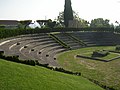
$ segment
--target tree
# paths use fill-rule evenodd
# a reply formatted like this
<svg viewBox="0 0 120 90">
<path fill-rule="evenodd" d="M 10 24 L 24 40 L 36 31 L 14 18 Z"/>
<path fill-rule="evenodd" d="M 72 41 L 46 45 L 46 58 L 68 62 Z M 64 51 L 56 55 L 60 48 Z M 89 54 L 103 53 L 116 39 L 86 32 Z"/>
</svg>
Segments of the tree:
<svg viewBox="0 0 120 90">
<path fill-rule="evenodd" d="M 109 20 L 107 19 L 104 20 L 103 18 L 96 18 L 98 19 L 93 19 L 90 24 L 90 27 L 96 28 L 100 27 L 109 28 L 110 27 Z"/>
<path fill-rule="evenodd" d="M 21 25 L 22 25 L 25 30 L 26 28 L 30 23 L 31 25 L 32 20 L 26 20 L 22 21 L 19 21 Z"/>
<path fill-rule="evenodd" d="M 78 12 L 77 14 L 74 10 L 73 13 L 73 20 L 77 20 L 80 24 L 81 27 L 88 27 L 89 22 L 86 20 L 80 18 L 78 14 Z M 63 26 L 64 26 L 64 12 L 62 12 L 64 11 L 60 12 L 58 18 L 56 19 L 59 24 Z"/>
<path fill-rule="evenodd" d="M 47 24 L 49 21 L 50 20 L 36 20 L 37 24 L 38 22 L 42 29 L 43 28 L 47 25 Z"/>
<path fill-rule="evenodd" d="M 73 20 L 73 12 L 71 4 L 71 0 L 65 0 L 64 13 L 64 24 L 67 28 L 68 27 L 69 21 L 72 20 Z"/>
<path fill-rule="evenodd" d="M 54 28 L 56 24 L 56 21 L 52 21 L 51 19 L 47 20 L 36 20 L 40 25 L 42 28 L 49 27 L 50 28 Z"/>
<path fill-rule="evenodd" d="M 56 22 L 51 20 L 50 18 L 47 23 L 47 26 L 51 28 L 54 28 L 56 24 Z"/>
</svg>

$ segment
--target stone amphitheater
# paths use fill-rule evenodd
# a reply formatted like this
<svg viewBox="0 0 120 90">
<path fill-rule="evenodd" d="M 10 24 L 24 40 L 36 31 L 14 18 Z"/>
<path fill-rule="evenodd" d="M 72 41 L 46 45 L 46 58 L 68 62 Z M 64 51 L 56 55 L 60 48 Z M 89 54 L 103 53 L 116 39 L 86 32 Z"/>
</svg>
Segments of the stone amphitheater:
<svg viewBox="0 0 120 90">
<path fill-rule="evenodd" d="M 51 66 L 59 67 L 59 65 L 57 61 L 57 56 L 59 53 L 67 51 L 73 49 L 71 50 L 78 49 L 84 47 L 101 46 L 107 46 L 116 45 L 120 45 L 120 35 L 115 33 L 109 32 L 85 32 L 77 31 L 75 32 L 61 32 L 53 33 L 55 37 L 59 38 L 59 39 L 67 44 L 72 49 L 68 49 L 64 47 L 53 39 L 53 38 L 49 36 L 49 33 L 45 33 L 33 34 L 22 35 L 14 37 L 3 39 L 0 40 L 0 50 L 4 51 L 4 53 L 6 56 L 19 55 L 19 59 L 24 60 L 37 60 L 42 64 L 49 64 Z M 84 42 L 84 46 L 83 44 Z M 80 43 L 81 42 L 83 43 Z"/>
</svg>

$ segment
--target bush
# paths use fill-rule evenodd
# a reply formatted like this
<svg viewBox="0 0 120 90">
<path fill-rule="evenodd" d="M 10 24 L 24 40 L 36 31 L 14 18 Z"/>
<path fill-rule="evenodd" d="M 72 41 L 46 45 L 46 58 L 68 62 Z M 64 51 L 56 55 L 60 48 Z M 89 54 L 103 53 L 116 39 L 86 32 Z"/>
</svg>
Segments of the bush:
<svg viewBox="0 0 120 90">
<path fill-rule="evenodd" d="M 109 51 L 101 50 L 95 50 L 97 51 L 93 51 L 92 57 L 103 57 L 108 55 L 109 53 Z"/>
<path fill-rule="evenodd" d="M 115 50 L 118 51 L 120 50 L 120 45 L 117 45 Z"/>
<path fill-rule="evenodd" d="M 0 53 L 0 57 L 3 56 L 4 52 L 4 51 L 1 50 Z"/>
<path fill-rule="evenodd" d="M 18 62 L 16 63 L 21 63 L 34 66 L 38 64 L 39 66 L 39 62 L 37 61 L 32 60 L 28 60 L 22 61 L 24 60 L 19 60 L 19 55 L 10 56 L 6 56 L 2 55 L 4 54 L 4 51 L 0 51 L 0 58 L 5 59 L 9 61 Z"/>
<path fill-rule="evenodd" d="M 38 60 L 35 60 L 35 64 L 38 65 L 39 65 L 39 64 Z"/>
<path fill-rule="evenodd" d="M 19 55 L 16 55 L 11 58 L 16 62 L 19 62 Z"/>
<path fill-rule="evenodd" d="M 36 64 L 34 60 L 26 60 L 22 62 L 25 64 L 35 66 L 35 64 Z"/>
</svg>

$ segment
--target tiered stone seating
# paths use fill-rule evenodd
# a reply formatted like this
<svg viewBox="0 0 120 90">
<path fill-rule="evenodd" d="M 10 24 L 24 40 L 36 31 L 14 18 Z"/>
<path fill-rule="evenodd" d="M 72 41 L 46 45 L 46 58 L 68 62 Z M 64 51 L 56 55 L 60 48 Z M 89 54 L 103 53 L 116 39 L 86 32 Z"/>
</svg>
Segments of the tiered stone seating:
<svg viewBox="0 0 120 90">
<path fill-rule="evenodd" d="M 17 37 L 15 37 L 11 39 L 5 39 L 0 41 L 0 49 L 2 49 L 5 53 L 5 55 L 19 55 L 19 58 L 23 60 L 37 60 L 41 63 L 44 64 L 48 64 L 52 66 L 60 66 L 55 62 L 57 61 L 53 59 L 56 59 L 54 58 L 55 56 L 58 52 L 58 50 L 60 51 L 65 50 L 62 46 L 57 43 L 51 38 L 46 34 L 36 34 L 34 35 L 23 35 L 16 38 Z M 50 54 L 51 51 L 55 52 L 53 53 L 55 54 Z"/>
<path fill-rule="evenodd" d="M 119 45 L 120 43 L 119 39 L 120 41 L 120 35 L 117 35 L 113 33 L 109 32 L 75 32 L 73 33 L 69 33 L 72 35 L 76 37 L 84 42 L 89 46 L 95 46 L 110 45 Z"/>
<path fill-rule="evenodd" d="M 77 41 L 71 38 L 67 35 L 66 35 L 63 33 L 59 33 L 54 35 L 64 42 L 69 46 L 72 48 L 70 49 L 77 49 L 83 47 L 77 42 L 75 42 Z"/>
<path fill-rule="evenodd" d="M 19 55 L 19 58 L 22 60 L 37 60 L 42 64 L 49 64 L 51 66 L 55 66 L 59 67 L 59 66 L 56 59 L 57 54 L 65 51 L 67 50 L 69 50 L 65 48 L 57 42 L 47 34 L 43 33 L 39 34 L 31 34 L 18 36 L 5 39 L 0 40 L 0 50 L 3 50 L 5 55 Z M 80 43 L 75 40 L 76 37 L 77 39 L 78 39 L 83 42 L 87 44 L 87 46 L 93 46 L 110 45 L 119 45 L 120 43 L 120 35 L 118 34 L 113 33 L 109 32 L 81 32 L 77 31 L 79 32 L 74 32 L 58 33 L 54 34 L 54 35 L 73 49 L 78 49 L 83 47 Z M 72 37 L 69 36 L 74 36 L 75 38 Z M 70 35 L 67 35 L 68 34 Z"/>
</svg>

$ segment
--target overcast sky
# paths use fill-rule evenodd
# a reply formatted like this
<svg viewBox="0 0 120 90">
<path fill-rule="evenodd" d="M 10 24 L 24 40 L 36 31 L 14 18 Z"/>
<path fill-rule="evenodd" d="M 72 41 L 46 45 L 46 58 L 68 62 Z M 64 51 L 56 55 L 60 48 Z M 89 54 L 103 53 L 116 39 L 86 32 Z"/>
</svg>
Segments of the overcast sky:
<svg viewBox="0 0 120 90">
<path fill-rule="evenodd" d="M 54 20 L 59 14 L 59 12 L 64 10 L 64 1 L 66 0 L 0 0 L 0 19 L 3 20 L 28 20 L 26 19 L 34 20 L 45 19 L 50 19 L 50 18 Z M 80 18 L 90 21 L 91 19 L 98 18 L 102 18 L 111 20 L 111 22 L 115 22 L 116 20 L 120 22 L 120 0 L 71 0 L 72 4 L 72 7 L 74 11 L 78 12 Z"/>
</svg>

